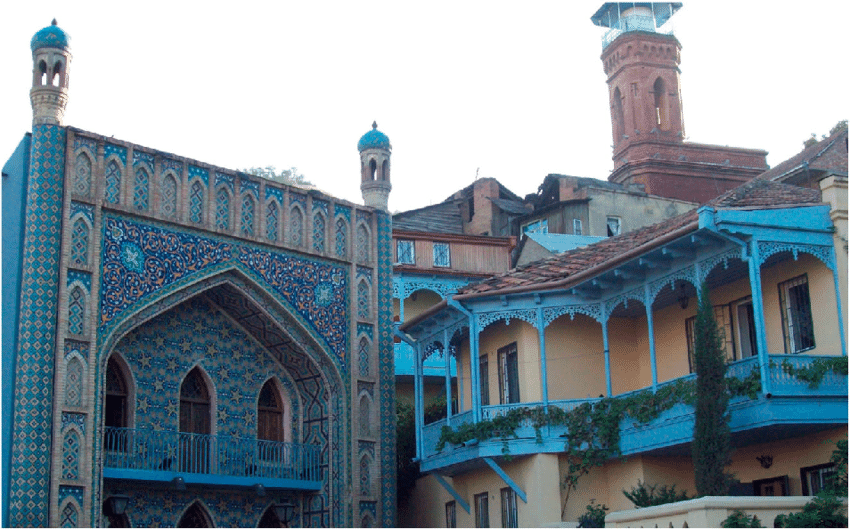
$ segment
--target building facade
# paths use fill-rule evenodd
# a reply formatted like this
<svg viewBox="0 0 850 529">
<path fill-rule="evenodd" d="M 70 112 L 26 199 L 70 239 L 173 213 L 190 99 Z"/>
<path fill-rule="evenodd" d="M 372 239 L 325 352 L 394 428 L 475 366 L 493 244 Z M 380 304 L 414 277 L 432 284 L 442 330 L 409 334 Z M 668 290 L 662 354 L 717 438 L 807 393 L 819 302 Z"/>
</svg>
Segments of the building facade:
<svg viewBox="0 0 850 529">
<path fill-rule="evenodd" d="M 391 218 L 387 211 L 391 144 L 375 126 L 359 140 L 364 207 L 312 190 L 285 185 L 63 125 L 71 57 L 69 36 L 54 23 L 33 36 L 33 128 L 3 168 L 3 407 L 3 443 L 3 526 L 280 526 L 392 526 L 395 522 L 395 382 L 393 370 Z"/>
</svg>

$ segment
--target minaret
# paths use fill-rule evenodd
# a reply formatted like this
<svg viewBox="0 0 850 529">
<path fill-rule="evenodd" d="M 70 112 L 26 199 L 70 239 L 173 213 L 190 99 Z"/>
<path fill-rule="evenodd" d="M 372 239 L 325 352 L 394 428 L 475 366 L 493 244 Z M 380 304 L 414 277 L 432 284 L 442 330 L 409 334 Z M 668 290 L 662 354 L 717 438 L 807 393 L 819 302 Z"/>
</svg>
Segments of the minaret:
<svg viewBox="0 0 850 529">
<path fill-rule="evenodd" d="M 604 4 L 591 19 L 595 24 L 610 28 L 605 37 L 602 59 L 608 83 L 613 135 L 615 169 L 624 163 L 619 155 L 631 145 L 645 139 L 670 143 L 682 143 L 685 137 L 679 74 L 679 67 L 681 46 L 675 36 L 662 32 L 659 28 L 681 7 L 681 3 L 643 3 L 621 2 Z"/>
<path fill-rule="evenodd" d="M 603 38 L 601 59 L 607 79 L 612 126 L 614 167 L 608 181 L 642 190 L 650 194 L 694 202 L 703 203 L 749 180 L 767 169 L 766 152 L 761 150 L 691 143 L 686 142 L 679 69 L 681 46 L 678 40 L 664 25 L 683 5 L 679 2 L 605 2 L 590 19 L 595 25 L 609 28 Z"/>
<path fill-rule="evenodd" d="M 358 149 L 360 153 L 361 165 L 361 191 L 365 205 L 388 211 L 388 197 L 392 187 L 390 179 L 390 169 L 391 145 L 388 137 L 377 129 L 377 123 L 373 122 L 372 129 L 361 137 L 358 143 Z"/>
<path fill-rule="evenodd" d="M 48 124 L 62 125 L 68 94 L 69 73 L 71 58 L 69 41 L 70 37 L 58 27 L 55 18 L 50 25 L 37 32 L 31 40 L 31 47 L 33 59 L 33 79 L 30 94 L 33 111 L 33 125 Z"/>
</svg>

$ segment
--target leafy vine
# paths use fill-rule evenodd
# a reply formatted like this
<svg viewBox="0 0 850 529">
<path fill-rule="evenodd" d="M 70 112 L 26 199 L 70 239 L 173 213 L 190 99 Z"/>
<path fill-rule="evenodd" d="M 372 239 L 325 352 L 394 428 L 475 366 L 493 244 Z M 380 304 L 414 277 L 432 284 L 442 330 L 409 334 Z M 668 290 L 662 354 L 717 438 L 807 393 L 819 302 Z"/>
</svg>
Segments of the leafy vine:
<svg viewBox="0 0 850 529">
<path fill-rule="evenodd" d="M 800 367 L 796 367 L 786 360 L 783 360 L 781 366 L 784 372 L 800 380 L 808 383 L 808 387 L 812 389 L 819 387 L 827 373 L 831 372 L 838 375 L 842 375 L 846 376 L 848 373 L 848 359 L 845 355 L 827 358 L 816 358 L 808 365 Z"/>
</svg>

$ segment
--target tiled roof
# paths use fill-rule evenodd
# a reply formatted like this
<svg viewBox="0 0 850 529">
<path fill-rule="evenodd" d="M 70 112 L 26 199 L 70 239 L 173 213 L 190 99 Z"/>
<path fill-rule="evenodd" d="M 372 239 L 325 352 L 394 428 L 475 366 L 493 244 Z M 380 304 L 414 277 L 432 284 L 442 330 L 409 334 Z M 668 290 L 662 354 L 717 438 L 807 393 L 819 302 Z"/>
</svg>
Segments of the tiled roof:
<svg viewBox="0 0 850 529">
<path fill-rule="evenodd" d="M 401 230 L 447 234 L 463 234 L 463 224 L 459 207 L 457 201 L 450 201 L 418 209 L 393 214 L 393 228 Z"/>
<path fill-rule="evenodd" d="M 846 173 L 848 169 L 847 164 L 847 141 L 848 133 L 847 129 L 843 129 L 820 141 L 806 148 L 794 156 L 763 173 L 759 178 L 775 180 L 795 171 L 807 162 L 810 169 L 825 170 L 835 170 Z M 840 151 L 837 159 L 829 154 L 832 150 Z"/>
<path fill-rule="evenodd" d="M 489 295 L 516 289 L 527 290 L 542 289 L 565 283 L 581 272 L 583 277 L 591 277 L 627 259 L 633 258 L 634 254 L 647 251 L 664 243 L 668 237 L 678 237 L 698 228 L 698 215 L 695 209 L 683 214 L 655 224 L 617 236 L 608 238 L 590 245 L 523 266 L 481 282 L 460 289 L 459 296 L 482 294 Z M 710 201 L 706 205 L 719 209 L 750 208 L 812 204 L 820 203 L 821 199 L 818 191 L 757 178 Z"/>
</svg>

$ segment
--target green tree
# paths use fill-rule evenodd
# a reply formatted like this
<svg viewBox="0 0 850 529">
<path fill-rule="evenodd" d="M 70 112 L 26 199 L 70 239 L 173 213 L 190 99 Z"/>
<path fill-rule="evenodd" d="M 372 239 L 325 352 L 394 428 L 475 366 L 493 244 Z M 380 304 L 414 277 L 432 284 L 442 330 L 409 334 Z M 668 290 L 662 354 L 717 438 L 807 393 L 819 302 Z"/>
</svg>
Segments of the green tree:
<svg viewBox="0 0 850 529">
<path fill-rule="evenodd" d="M 312 185 L 301 173 L 300 174 L 295 166 L 288 169 L 284 169 L 278 172 L 275 166 L 267 166 L 263 168 L 259 167 L 253 167 L 249 169 L 242 169 L 239 171 L 249 174 L 269 179 L 276 182 L 289 185 L 293 184 L 302 185 Z"/>
<path fill-rule="evenodd" d="M 418 463 L 413 462 L 415 455 L 415 422 L 414 405 L 404 401 L 398 401 L 396 405 L 397 449 L 397 500 L 401 505 L 406 501 L 420 475 Z"/>
<path fill-rule="evenodd" d="M 695 325 L 695 347 L 696 393 L 694 439 L 692 445 L 692 457 L 694 465 L 695 481 L 698 496 L 726 496 L 733 477 L 724 470 L 730 461 L 731 447 L 728 411 L 729 394 L 725 377 L 726 365 L 721 338 L 710 300 L 707 285 L 703 282 Z"/>
</svg>

